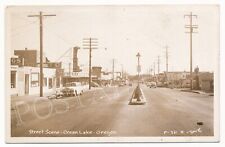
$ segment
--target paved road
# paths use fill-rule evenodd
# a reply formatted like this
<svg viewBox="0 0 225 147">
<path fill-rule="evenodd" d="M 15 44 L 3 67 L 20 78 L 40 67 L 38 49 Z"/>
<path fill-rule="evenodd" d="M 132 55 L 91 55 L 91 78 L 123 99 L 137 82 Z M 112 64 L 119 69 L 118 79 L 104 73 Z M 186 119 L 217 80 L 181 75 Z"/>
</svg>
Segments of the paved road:
<svg viewBox="0 0 225 147">
<path fill-rule="evenodd" d="M 130 87 L 126 86 L 122 87 L 109 87 L 88 92 L 79 97 L 72 97 L 61 99 L 45 100 L 47 99 L 39 99 L 30 102 L 26 105 L 22 104 L 15 109 L 12 109 L 12 136 L 80 136 L 84 137 L 91 136 L 209 136 L 213 135 L 213 97 L 208 95 L 186 92 L 182 92 L 176 89 L 160 88 L 150 89 L 143 85 L 142 84 L 142 89 L 147 101 L 146 105 L 128 105 L 129 100 L 135 87 Z"/>
</svg>

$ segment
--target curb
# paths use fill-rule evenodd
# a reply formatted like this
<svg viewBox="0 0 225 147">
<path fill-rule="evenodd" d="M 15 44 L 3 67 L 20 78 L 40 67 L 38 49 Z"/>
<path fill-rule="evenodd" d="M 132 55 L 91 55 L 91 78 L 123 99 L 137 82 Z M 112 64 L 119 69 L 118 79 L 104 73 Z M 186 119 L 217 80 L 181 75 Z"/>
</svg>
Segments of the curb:
<svg viewBox="0 0 225 147">
<path fill-rule="evenodd" d="M 214 93 L 207 93 L 199 91 L 187 90 L 181 90 L 179 91 L 185 92 L 189 92 L 199 94 L 204 94 L 210 96 L 214 96 Z"/>
<path fill-rule="evenodd" d="M 197 91 L 187 90 L 179 90 L 183 92 L 188 92 L 200 94 L 201 93 Z"/>
</svg>

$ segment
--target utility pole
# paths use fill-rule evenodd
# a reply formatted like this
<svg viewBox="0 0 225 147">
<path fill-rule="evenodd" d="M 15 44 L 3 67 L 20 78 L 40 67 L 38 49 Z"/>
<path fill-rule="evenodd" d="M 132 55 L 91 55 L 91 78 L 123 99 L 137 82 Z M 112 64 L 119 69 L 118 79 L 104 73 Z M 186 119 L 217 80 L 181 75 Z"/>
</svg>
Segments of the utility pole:
<svg viewBox="0 0 225 147">
<path fill-rule="evenodd" d="M 123 64 L 121 64 L 121 77 L 123 80 Z"/>
<path fill-rule="evenodd" d="M 92 49 L 97 49 L 97 45 L 98 41 L 97 43 L 97 38 L 93 38 L 89 37 L 91 38 L 84 38 L 83 41 L 83 45 L 84 49 L 88 49 L 89 51 L 89 91 L 91 88 L 92 76 L 91 78 L 92 74 L 92 67 L 91 62 L 92 64 Z"/>
<path fill-rule="evenodd" d="M 192 82 L 193 78 L 192 73 L 192 34 L 194 33 L 198 33 L 193 31 L 193 30 L 198 28 L 198 25 L 193 25 L 192 20 L 193 17 L 197 18 L 197 15 L 193 15 L 191 11 L 190 14 L 184 15 L 184 19 L 185 17 L 189 17 L 189 25 L 184 25 L 186 26 L 184 27 L 189 29 L 189 32 L 185 32 L 190 34 L 190 88 L 192 91 L 193 87 Z"/>
<path fill-rule="evenodd" d="M 149 67 L 148 72 L 149 81 L 151 79 L 152 69 L 153 68 Z"/>
<path fill-rule="evenodd" d="M 153 63 L 154 65 L 154 77 L 155 75 L 155 62 Z"/>
<path fill-rule="evenodd" d="M 167 45 L 165 46 L 166 52 L 166 73 L 168 73 L 168 46 Z"/>
<path fill-rule="evenodd" d="M 158 76 L 160 72 L 160 56 L 158 56 L 158 62 L 157 60 L 158 68 Z"/>
<path fill-rule="evenodd" d="M 53 16 L 57 16 L 55 14 L 43 15 L 41 11 L 40 10 L 39 15 L 28 15 L 28 17 L 37 17 L 39 18 L 40 34 L 40 97 L 43 97 L 43 17 Z"/>
<path fill-rule="evenodd" d="M 154 74 L 152 73 L 153 71 L 152 65 L 150 68 L 150 75 Z"/>
<path fill-rule="evenodd" d="M 71 76 L 71 63 L 69 63 L 69 76 Z"/>
<path fill-rule="evenodd" d="M 167 82 L 168 69 L 168 46 L 167 45 L 165 46 L 166 52 L 166 72 L 165 77 Z"/>
<path fill-rule="evenodd" d="M 115 70 L 114 72 L 115 66 L 115 59 L 113 57 L 112 62 L 112 84 L 114 84 L 114 76 Z"/>
</svg>

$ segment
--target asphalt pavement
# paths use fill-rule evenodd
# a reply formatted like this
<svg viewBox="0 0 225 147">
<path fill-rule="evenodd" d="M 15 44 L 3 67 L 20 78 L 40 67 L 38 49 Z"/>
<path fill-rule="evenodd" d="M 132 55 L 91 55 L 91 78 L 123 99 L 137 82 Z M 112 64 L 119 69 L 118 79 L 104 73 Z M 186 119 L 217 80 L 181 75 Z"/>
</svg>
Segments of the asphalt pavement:
<svg viewBox="0 0 225 147">
<path fill-rule="evenodd" d="M 119 136 L 123 137 L 138 136 L 192 136 L 213 136 L 213 96 L 188 92 L 183 92 L 177 89 L 161 88 L 149 88 L 144 85 L 141 85 L 142 90 L 146 100 L 146 105 L 128 105 L 130 99 L 135 86 L 111 87 L 105 87 L 86 92 L 82 96 L 76 97 L 69 97 L 58 99 L 39 99 L 37 98 L 27 104 L 26 100 L 21 100 L 14 104 L 11 111 L 11 132 L 13 137 L 20 137 L 31 136 L 39 137 L 46 136 L 50 137 L 59 136 L 87 137 L 92 136 L 102 137 L 111 136 Z"/>
</svg>

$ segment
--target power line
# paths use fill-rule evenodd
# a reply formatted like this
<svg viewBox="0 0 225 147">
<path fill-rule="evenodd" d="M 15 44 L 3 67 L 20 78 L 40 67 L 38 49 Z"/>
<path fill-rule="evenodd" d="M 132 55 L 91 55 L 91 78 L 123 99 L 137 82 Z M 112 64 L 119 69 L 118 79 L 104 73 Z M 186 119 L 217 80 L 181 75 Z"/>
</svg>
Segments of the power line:
<svg viewBox="0 0 225 147">
<path fill-rule="evenodd" d="M 30 25 L 39 23 L 37 21 L 33 21 L 31 22 L 26 24 L 20 25 L 11 29 L 12 30 L 11 33 L 14 34 L 13 32 L 18 31 L 16 30 L 20 30 L 20 32 L 22 28 L 27 29 L 27 27 L 30 27 Z"/>
<path fill-rule="evenodd" d="M 47 30 L 50 31 L 51 34 L 65 42 L 65 43 L 69 45 L 74 44 L 74 42 L 66 40 L 64 37 L 60 37 L 62 36 L 57 33 L 51 30 Z"/>
<path fill-rule="evenodd" d="M 61 55 L 56 61 L 58 61 L 62 58 L 65 57 L 66 54 L 70 51 L 71 51 L 71 48 L 70 48 L 64 52 L 65 53 Z"/>
<path fill-rule="evenodd" d="M 16 30 L 27 29 L 29 27 L 35 27 L 30 25 L 38 23 L 38 21 L 32 21 L 32 22 L 22 25 L 18 26 L 14 28 L 13 27 L 11 33 L 11 37 L 13 37 L 22 34 L 20 33 L 24 33 L 21 35 L 25 35 L 24 32 L 26 31 L 19 32 L 15 32 Z M 66 21 L 61 21 L 64 19 L 60 20 L 60 22 L 56 21 L 58 22 L 48 23 L 48 27 L 49 25 L 58 24 Z M 20 19 L 21 20 L 26 21 L 28 20 L 20 16 L 17 16 L 15 17 Z M 27 26 L 28 25 L 30 26 Z"/>
</svg>

